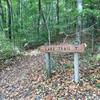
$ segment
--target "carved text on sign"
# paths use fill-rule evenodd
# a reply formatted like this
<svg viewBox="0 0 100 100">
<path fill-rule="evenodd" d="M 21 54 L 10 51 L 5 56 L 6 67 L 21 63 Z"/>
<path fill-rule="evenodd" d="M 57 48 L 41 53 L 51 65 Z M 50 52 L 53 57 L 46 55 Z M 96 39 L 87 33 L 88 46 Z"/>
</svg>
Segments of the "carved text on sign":
<svg viewBox="0 0 100 100">
<path fill-rule="evenodd" d="M 77 45 L 66 44 L 54 45 L 42 46 L 40 49 L 41 52 L 48 52 L 46 53 L 51 52 L 66 52 L 73 53 L 77 52 L 80 53 L 84 52 L 86 45 L 84 42 L 83 44 Z"/>
</svg>

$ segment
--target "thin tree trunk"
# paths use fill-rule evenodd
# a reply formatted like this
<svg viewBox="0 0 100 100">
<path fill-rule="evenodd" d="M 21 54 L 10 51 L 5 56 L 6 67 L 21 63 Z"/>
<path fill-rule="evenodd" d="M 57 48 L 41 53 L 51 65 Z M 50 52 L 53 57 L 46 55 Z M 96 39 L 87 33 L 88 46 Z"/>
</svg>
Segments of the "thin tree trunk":
<svg viewBox="0 0 100 100">
<path fill-rule="evenodd" d="M 77 26 L 76 39 L 76 40 L 79 45 L 81 42 L 81 28 L 82 24 L 81 17 L 80 13 L 82 12 L 82 0 L 77 0 L 77 7 L 79 14 L 79 15 L 77 19 L 78 21 Z"/>
<path fill-rule="evenodd" d="M 1 0 L 0 1 L 0 9 L 1 21 L 1 27 L 3 31 L 4 23 L 4 16 L 2 4 Z"/>
<path fill-rule="evenodd" d="M 92 55 L 94 52 L 94 33 L 92 33 Z"/>
<path fill-rule="evenodd" d="M 49 46 L 51 43 L 51 34 L 47 24 L 47 21 L 41 8 L 41 13 L 45 26 L 48 33 L 48 38 Z"/>
<path fill-rule="evenodd" d="M 40 29 L 40 24 L 41 12 L 41 0 L 39 0 L 38 3 L 39 16 L 38 19 L 38 39 L 39 41 Z"/>
<path fill-rule="evenodd" d="M 11 41 L 12 37 L 12 8 L 11 1 L 9 0 L 7 0 L 8 12 L 8 27 L 9 29 L 8 30 L 9 38 Z"/>
<path fill-rule="evenodd" d="M 48 40 L 49 44 L 48 42 L 49 46 L 51 43 L 51 41 L 50 36 L 51 38 L 49 27 L 48 29 L 47 21 L 42 10 L 41 1 L 42 0 L 39 0 L 39 10 L 44 22 L 48 35 Z M 50 57 L 51 59 L 50 53 L 46 53 L 45 56 L 46 70 L 47 74 L 47 78 L 50 78 L 51 76 L 51 61 Z M 39 22 L 39 24 L 40 24 L 40 23 Z"/>
<path fill-rule="evenodd" d="M 79 81 L 79 53 L 74 53 L 74 74 L 75 82 L 78 83 Z M 81 32 L 81 16 L 79 14 L 78 18 L 78 22 L 76 36 L 76 45 L 80 44 L 81 42 L 80 36 Z M 77 0 L 77 8 L 79 13 L 83 12 L 82 11 L 82 0 Z"/>
<path fill-rule="evenodd" d="M 19 4 L 20 2 L 20 8 L 19 6 L 20 10 L 20 29 L 24 28 L 23 27 L 23 23 L 22 12 L 22 0 L 20 0 Z"/>
<path fill-rule="evenodd" d="M 38 1 L 39 12 L 38 25 L 38 39 L 39 37 L 40 29 L 39 31 L 40 25 L 40 20 L 41 16 L 42 16 L 46 29 L 48 33 L 48 36 L 49 46 L 51 42 L 50 36 L 51 38 L 50 33 L 50 31 L 47 24 L 47 21 L 42 10 L 41 1 L 41 0 Z"/>
<path fill-rule="evenodd" d="M 57 24 L 59 27 L 59 0 L 57 0 L 56 8 L 57 18 Z M 58 26 L 57 33 L 59 33 L 59 28 Z"/>
<path fill-rule="evenodd" d="M 56 4 L 57 14 L 57 23 L 59 26 L 59 0 L 57 0 L 57 6 Z"/>
</svg>

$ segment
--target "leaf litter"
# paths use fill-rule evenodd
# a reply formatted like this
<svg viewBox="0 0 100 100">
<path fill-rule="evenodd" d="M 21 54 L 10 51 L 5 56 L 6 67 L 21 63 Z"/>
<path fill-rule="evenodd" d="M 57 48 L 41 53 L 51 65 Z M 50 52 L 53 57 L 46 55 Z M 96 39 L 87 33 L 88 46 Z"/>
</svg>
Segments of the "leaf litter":
<svg viewBox="0 0 100 100">
<path fill-rule="evenodd" d="M 34 55 L 35 50 L 34 52 L 31 51 L 25 52 L 25 55 L 16 57 L 12 59 L 10 59 L 10 64 L 7 63 L 0 65 L 5 67 L 4 69 L 0 70 L 0 89 L 1 93 L 0 96 L 0 100 L 99 100 L 100 98 L 100 66 L 95 68 L 96 67 L 88 68 L 90 67 L 86 67 L 82 69 L 80 69 L 80 82 L 79 84 L 75 84 L 73 80 L 73 67 L 69 67 L 72 66 L 71 56 L 70 59 L 64 58 L 62 59 L 57 59 L 60 65 L 57 68 L 56 71 L 52 71 L 52 77 L 48 79 L 45 78 L 44 71 L 43 72 L 44 63 L 43 59 L 44 55 L 36 51 L 36 53 L 38 54 Z M 64 68 L 62 71 L 58 70 L 60 67 L 60 69 Z"/>
</svg>

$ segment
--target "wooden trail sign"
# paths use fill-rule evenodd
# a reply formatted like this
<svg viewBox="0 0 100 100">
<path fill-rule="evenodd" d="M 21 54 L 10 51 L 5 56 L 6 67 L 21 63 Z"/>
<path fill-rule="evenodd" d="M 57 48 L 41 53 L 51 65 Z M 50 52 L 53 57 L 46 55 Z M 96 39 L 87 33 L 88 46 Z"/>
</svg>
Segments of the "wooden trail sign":
<svg viewBox="0 0 100 100">
<path fill-rule="evenodd" d="M 85 47 L 86 47 L 88 46 L 84 43 L 77 45 L 65 44 L 55 45 L 51 45 L 45 46 L 40 47 L 40 51 L 45 53 L 45 61 L 46 67 L 47 77 L 50 77 L 51 75 L 51 66 L 50 53 L 53 52 L 59 52 L 59 53 L 63 52 L 70 53 L 74 53 L 74 77 L 75 75 L 74 79 L 76 83 L 78 83 L 79 77 L 79 58 L 78 57 L 80 56 L 76 56 L 80 53 L 83 53 L 85 49 Z"/>
<path fill-rule="evenodd" d="M 40 49 L 41 52 L 47 52 L 45 53 L 56 52 L 61 52 L 74 53 L 80 53 L 84 52 L 86 45 L 84 42 L 83 44 L 77 45 L 66 44 L 54 45 L 42 46 Z"/>
</svg>

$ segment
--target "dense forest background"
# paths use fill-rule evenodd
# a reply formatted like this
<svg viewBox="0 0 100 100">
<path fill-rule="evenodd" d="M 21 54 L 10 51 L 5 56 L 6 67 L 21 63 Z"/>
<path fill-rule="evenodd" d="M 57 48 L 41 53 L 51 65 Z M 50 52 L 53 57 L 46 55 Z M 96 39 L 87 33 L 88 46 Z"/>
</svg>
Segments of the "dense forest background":
<svg viewBox="0 0 100 100">
<path fill-rule="evenodd" d="M 0 100 L 100 100 L 100 0 L 0 0 Z M 56 45 L 55 48 L 45 49 L 46 50 L 54 50 L 54 52 L 42 52 L 43 49 L 49 45 L 54 45 L 52 44 Z M 42 46 L 44 48 L 41 50 Z"/>
<path fill-rule="evenodd" d="M 21 49 L 36 48 L 36 47 L 49 42 L 53 43 L 57 41 L 61 42 L 60 43 L 64 42 L 64 39 L 65 41 L 68 36 L 70 41 L 72 36 L 73 37 L 71 42 L 75 42 L 75 37 L 74 37 L 77 30 L 78 25 L 77 18 L 79 15 L 81 18 L 81 33 L 80 38 L 81 36 L 81 42 L 84 42 L 88 44 L 91 49 L 91 53 L 92 52 L 96 49 L 100 48 L 100 0 L 83 0 L 83 9 L 81 13 L 78 13 L 77 9 L 77 5 L 76 0 L 16 0 L 0 0 L 0 54 L 4 56 L 6 56 L 10 55 L 12 50 L 19 49 Z M 99 40 L 99 42 L 95 42 Z"/>
</svg>

